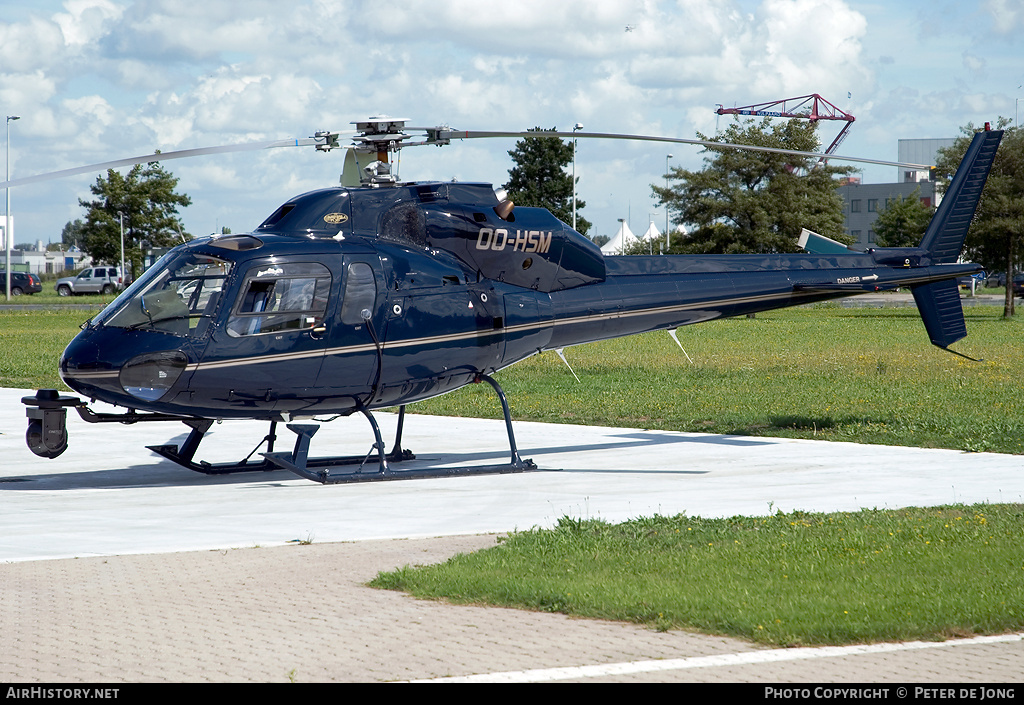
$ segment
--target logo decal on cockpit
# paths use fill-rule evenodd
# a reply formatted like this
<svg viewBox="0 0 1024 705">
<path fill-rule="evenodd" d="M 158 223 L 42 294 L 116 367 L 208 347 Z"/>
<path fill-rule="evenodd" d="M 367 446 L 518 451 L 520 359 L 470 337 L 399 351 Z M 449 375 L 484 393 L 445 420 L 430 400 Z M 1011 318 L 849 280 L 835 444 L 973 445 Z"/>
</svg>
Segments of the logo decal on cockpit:
<svg viewBox="0 0 1024 705">
<path fill-rule="evenodd" d="M 327 223 L 336 225 L 345 223 L 348 219 L 348 215 L 343 213 L 329 213 L 323 216 L 323 220 Z"/>
</svg>

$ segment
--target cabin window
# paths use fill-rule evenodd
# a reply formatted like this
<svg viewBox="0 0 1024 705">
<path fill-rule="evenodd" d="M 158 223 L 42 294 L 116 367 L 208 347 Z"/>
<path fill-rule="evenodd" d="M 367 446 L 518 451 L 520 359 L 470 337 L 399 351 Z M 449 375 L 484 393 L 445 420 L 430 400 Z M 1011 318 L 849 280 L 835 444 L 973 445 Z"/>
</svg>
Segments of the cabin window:
<svg viewBox="0 0 1024 705">
<path fill-rule="evenodd" d="M 228 334 L 234 336 L 252 335 L 313 328 L 321 324 L 324 317 L 331 284 L 331 273 L 324 265 L 316 263 L 290 263 L 286 264 L 266 264 L 254 267 L 249 270 L 228 324 Z"/>
<path fill-rule="evenodd" d="M 376 297 L 376 283 L 373 270 L 369 264 L 361 262 L 351 263 L 348 268 L 344 294 L 344 300 L 341 313 L 341 319 L 344 324 L 358 325 L 363 323 L 362 310 L 368 310 L 373 313 Z"/>
</svg>

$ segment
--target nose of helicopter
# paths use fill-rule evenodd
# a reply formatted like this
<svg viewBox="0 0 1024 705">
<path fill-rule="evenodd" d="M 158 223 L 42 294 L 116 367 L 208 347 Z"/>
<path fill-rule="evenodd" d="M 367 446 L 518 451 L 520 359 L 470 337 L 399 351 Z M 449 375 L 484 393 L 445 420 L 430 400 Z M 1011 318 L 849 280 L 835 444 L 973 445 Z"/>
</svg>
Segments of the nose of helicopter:
<svg viewBox="0 0 1024 705">
<path fill-rule="evenodd" d="M 96 377 L 103 367 L 99 362 L 99 348 L 91 338 L 83 332 L 74 338 L 65 349 L 61 356 L 59 364 L 59 375 L 64 383 L 73 390 L 81 394 L 89 394 L 86 390 L 90 385 L 87 380 Z"/>
<path fill-rule="evenodd" d="M 102 330 L 84 330 L 66 348 L 60 360 L 60 376 L 66 385 L 80 394 L 119 405 L 142 406 L 147 402 L 155 402 L 165 395 L 175 383 L 189 362 L 185 353 L 177 349 L 166 349 L 166 336 L 135 332 L 128 336 L 122 331 L 106 331 Z"/>
</svg>

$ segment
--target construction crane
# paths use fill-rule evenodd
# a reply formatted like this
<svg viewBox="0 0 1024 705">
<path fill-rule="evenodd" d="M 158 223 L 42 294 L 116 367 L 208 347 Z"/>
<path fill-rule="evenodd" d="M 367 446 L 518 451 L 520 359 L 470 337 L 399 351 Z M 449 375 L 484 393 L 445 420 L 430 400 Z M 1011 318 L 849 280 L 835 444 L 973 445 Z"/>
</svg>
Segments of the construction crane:
<svg viewBox="0 0 1024 705">
<path fill-rule="evenodd" d="M 832 155 L 845 138 L 855 120 L 854 116 L 841 110 L 818 94 L 809 95 L 742 107 L 726 108 L 719 103 L 716 113 L 720 115 L 728 114 L 807 119 L 813 122 L 820 120 L 838 120 L 847 122 L 825 152 Z"/>
</svg>

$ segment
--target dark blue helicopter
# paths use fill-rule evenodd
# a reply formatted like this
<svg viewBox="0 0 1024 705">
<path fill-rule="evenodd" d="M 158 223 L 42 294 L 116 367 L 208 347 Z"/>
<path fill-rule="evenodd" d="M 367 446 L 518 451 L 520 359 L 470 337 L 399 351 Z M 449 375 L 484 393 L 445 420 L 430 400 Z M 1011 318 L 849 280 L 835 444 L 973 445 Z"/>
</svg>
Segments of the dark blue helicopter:
<svg viewBox="0 0 1024 705">
<path fill-rule="evenodd" d="M 932 343 L 944 349 L 967 334 L 956 279 L 981 270 L 976 264 L 956 264 L 1002 133 L 989 130 L 976 135 L 919 247 L 855 250 L 809 232 L 801 242 L 808 254 L 604 257 L 597 246 L 543 209 L 516 207 L 488 183 L 399 183 L 390 173 L 386 152 L 406 137 L 402 121 L 359 123 L 364 151 L 378 158 L 364 169 L 363 185 L 308 192 L 284 204 L 251 233 L 200 238 L 174 248 L 88 323 L 66 349 L 59 364 L 62 380 L 80 395 L 128 409 L 123 414 L 95 413 L 84 400 L 45 389 L 22 400 L 28 407 L 27 445 L 39 456 L 54 458 L 67 449 L 66 407 L 73 407 L 88 422 L 182 421 L 193 430 L 183 445 L 150 446 L 153 451 L 187 468 L 209 474 L 283 468 L 323 483 L 533 469 L 533 462 L 519 458 L 506 399 L 491 374 L 537 353 L 584 343 L 865 293 L 910 287 Z M 459 469 L 395 470 L 392 464 L 415 457 L 400 446 L 405 406 L 478 381 L 492 385 L 502 403 L 511 451 L 509 464 Z M 309 458 L 310 439 L 319 426 L 297 420 L 359 412 L 369 420 L 376 440 L 363 458 Z M 215 465 L 193 459 L 201 440 L 216 419 L 263 419 L 271 430 L 247 459 Z M 387 453 L 372 410 L 399 406 L 398 434 L 392 451 Z M 292 452 L 274 452 L 279 421 L 298 435 Z M 436 127 L 427 142 L 511 133 L 459 133 Z M 266 442 L 261 462 L 251 459 Z"/>
</svg>

